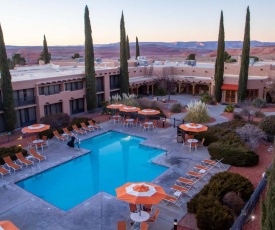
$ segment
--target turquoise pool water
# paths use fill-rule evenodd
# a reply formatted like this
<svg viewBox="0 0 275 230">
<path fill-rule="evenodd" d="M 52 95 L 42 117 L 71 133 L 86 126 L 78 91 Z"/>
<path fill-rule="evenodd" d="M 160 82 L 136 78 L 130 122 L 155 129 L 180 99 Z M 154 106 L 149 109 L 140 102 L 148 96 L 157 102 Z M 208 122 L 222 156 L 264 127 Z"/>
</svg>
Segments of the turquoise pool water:
<svg viewBox="0 0 275 230">
<path fill-rule="evenodd" d="M 139 144 L 146 139 L 117 132 L 108 132 L 101 135 L 85 140 L 81 142 L 81 148 L 89 149 L 91 152 L 28 178 L 16 183 L 17 185 L 44 200 L 61 209 L 67 211 L 72 208 L 101 191 L 111 194 L 115 196 L 115 189 L 127 182 L 139 182 L 144 181 L 149 182 L 168 169 L 151 163 L 151 159 L 165 152 L 159 149 L 147 147 Z"/>
</svg>

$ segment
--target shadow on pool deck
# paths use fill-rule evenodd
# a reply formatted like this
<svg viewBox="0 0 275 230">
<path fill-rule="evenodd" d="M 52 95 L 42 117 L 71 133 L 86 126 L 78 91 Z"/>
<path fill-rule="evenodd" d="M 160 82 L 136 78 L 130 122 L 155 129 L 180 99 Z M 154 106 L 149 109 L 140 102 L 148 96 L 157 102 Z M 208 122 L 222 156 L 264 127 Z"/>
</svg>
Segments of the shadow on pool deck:
<svg viewBox="0 0 275 230">
<path fill-rule="evenodd" d="M 25 168 L 9 175 L 0 180 L 0 188 L 1 194 L 0 205 L 1 209 L 0 214 L 0 219 L 3 220 L 7 219 L 12 221 L 22 230 L 38 230 L 42 229 L 47 230 L 83 229 L 88 230 L 113 230 L 117 229 L 117 221 L 122 220 L 126 221 L 129 216 L 128 203 L 117 200 L 114 196 L 101 192 L 72 209 L 67 212 L 62 211 L 48 203 L 22 189 L 13 183 L 34 174 L 38 171 L 47 169 L 61 163 L 69 160 L 88 151 L 84 149 L 78 150 L 69 148 L 65 142 L 60 142 L 55 139 L 51 139 L 49 148 L 42 152 L 48 159 L 40 163 L 35 163 L 40 167 Z M 176 142 L 176 128 L 157 129 L 153 131 L 144 131 L 139 127 L 130 128 L 121 126 L 110 121 L 101 123 L 103 129 L 98 131 L 81 136 L 82 140 L 110 130 L 112 130 L 148 138 L 142 144 L 163 149 L 167 152 L 153 160 L 156 163 L 170 167 L 167 171 L 151 182 L 161 185 L 167 193 L 173 194 L 169 189 L 175 183 L 177 178 L 185 175 L 186 172 L 192 169 L 194 165 L 207 158 L 210 158 L 206 147 L 200 147 L 197 152 L 190 152 L 187 147 L 182 148 L 182 144 Z M 150 225 L 150 229 L 169 229 L 173 228 L 173 220 L 176 219 L 180 220 L 186 213 L 186 202 L 182 206 L 183 212 L 179 207 L 169 204 L 166 206 L 161 203 L 153 209 L 160 208 L 160 214 L 156 222 Z M 130 218 L 127 222 L 129 229 L 131 221 Z M 190 200 L 186 195 L 185 201 Z"/>
</svg>

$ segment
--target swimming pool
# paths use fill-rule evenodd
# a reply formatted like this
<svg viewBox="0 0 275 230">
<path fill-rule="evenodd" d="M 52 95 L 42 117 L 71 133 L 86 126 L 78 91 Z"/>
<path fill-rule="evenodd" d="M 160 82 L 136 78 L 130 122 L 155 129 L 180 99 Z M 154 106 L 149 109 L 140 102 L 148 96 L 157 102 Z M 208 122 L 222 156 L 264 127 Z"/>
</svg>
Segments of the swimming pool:
<svg viewBox="0 0 275 230">
<path fill-rule="evenodd" d="M 16 184 L 22 188 L 61 209 L 67 211 L 96 194 L 103 191 L 116 196 L 115 189 L 127 182 L 137 182 L 144 181 L 149 182 L 168 169 L 162 166 L 151 163 L 151 160 L 165 151 L 163 150 L 144 146 L 139 143 L 146 139 L 135 136 L 130 136 L 126 134 L 115 132 L 108 132 L 92 138 L 90 138 L 81 142 L 81 148 L 89 149 L 91 152 L 64 163 L 18 182 Z"/>
</svg>

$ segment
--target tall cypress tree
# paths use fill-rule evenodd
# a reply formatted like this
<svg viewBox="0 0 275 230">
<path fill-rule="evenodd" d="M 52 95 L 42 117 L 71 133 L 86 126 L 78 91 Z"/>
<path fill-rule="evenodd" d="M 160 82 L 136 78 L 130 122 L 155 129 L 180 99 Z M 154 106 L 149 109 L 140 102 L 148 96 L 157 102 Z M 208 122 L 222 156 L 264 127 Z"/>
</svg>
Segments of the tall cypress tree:
<svg viewBox="0 0 275 230">
<path fill-rule="evenodd" d="M 120 83 L 121 93 L 125 93 L 128 94 L 129 92 L 129 79 L 128 70 L 127 51 L 127 43 L 125 29 L 124 20 L 124 16 L 122 11 L 122 14 L 120 24 Z"/>
<path fill-rule="evenodd" d="M 131 58 L 130 53 L 130 47 L 128 35 L 127 36 L 127 59 L 129 60 Z"/>
<path fill-rule="evenodd" d="M 15 129 L 16 125 L 16 115 L 13 96 L 13 92 L 11 79 L 11 75 L 9 69 L 6 50 L 1 24 L 0 25 L 0 65 L 2 89 L 3 101 L 3 113 L 4 111 L 3 117 L 4 115 L 5 130 L 11 132 Z"/>
<path fill-rule="evenodd" d="M 46 64 L 50 63 L 50 59 L 51 59 L 48 49 L 47 43 L 45 35 L 44 34 L 43 47 L 43 52 L 44 64 Z"/>
<path fill-rule="evenodd" d="M 242 51 L 241 64 L 239 78 L 238 97 L 238 101 L 241 102 L 245 100 L 246 98 L 247 85 L 248 77 L 249 63 L 250 43 L 250 14 L 249 7 L 247 7 L 246 21 L 245 25 L 245 29 L 243 45 Z"/>
<path fill-rule="evenodd" d="M 269 172 L 267 177 L 268 179 L 267 190 L 264 202 L 262 204 L 262 210 L 261 225 L 261 229 L 264 230 L 271 230 L 275 229 L 275 187 L 274 183 L 275 179 L 275 158 L 273 155 L 273 161 L 272 166 Z M 274 143 L 274 150 L 275 148 L 275 141 Z M 275 149 L 274 151 L 274 156 L 275 154 Z"/>
<path fill-rule="evenodd" d="M 139 46 L 138 37 L 136 37 L 136 60 L 139 55 L 140 57 L 140 50 Z"/>
<path fill-rule="evenodd" d="M 86 95 L 87 111 L 90 111 L 96 108 L 97 106 L 96 84 L 95 74 L 94 61 L 94 50 L 92 37 L 92 33 L 89 15 L 89 11 L 87 6 L 86 4 L 84 17 L 85 29 L 85 70 L 86 90 Z"/>
<path fill-rule="evenodd" d="M 221 88 L 223 83 L 224 67 L 224 53 L 225 49 L 224 32 L 223 15 L 223 11 L 221 11 L 220 22 L 219 28 L 218 45 L 217 52 L 217 56 L 215 64 L 215 86 L 214 95 L 217 102 L 220 102 L 222 97 L 222 90 Z"/>
</svg>

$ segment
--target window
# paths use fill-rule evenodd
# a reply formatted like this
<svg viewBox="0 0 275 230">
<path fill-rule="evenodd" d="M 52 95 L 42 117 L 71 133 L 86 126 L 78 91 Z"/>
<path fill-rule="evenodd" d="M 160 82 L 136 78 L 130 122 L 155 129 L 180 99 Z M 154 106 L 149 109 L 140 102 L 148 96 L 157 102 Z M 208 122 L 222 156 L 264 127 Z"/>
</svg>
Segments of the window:
<svg viewBox="0 0 275 230">
<path fill-rule="evenodd" d="M 225 93 L 225 102 L 234 103 L 236 102 L 236 92 L 238 91 L 232 90 L 226 90 Z"/>
<path fill-rule="evenodd" d="M 46 115 L 60 113 L 62 112 L 62 102 L 61 102 L 59 103 L 58 103 L 47 105 L 44 106 L 44 115 Z"/>
<path fill-rule="evenodd" d="M 83 98 L 79 98 L 81 99 L 70 100 L 70 112 L 71 114 L 75 114 L 79 113 L 84 112 L 84 100 Z"/>
<path fill-rule="evenodd" d="M 99 92 L 104 91 L 104 81 L 103 77 L 97 77 L 96 80 L 96 91 Z"/>
<path fill-rule="evenodd" d="M 13 91 L 13 95 L 14 101 L 16 107 L 21 106 L 27 105 L 34 104 L 36 103 L 34 93 L 34 89 L 32 88 L 28 88 L 30 89 L 25 89 Z"/>
<path fill-rule="evenodd" d="M 36 121 L 36 111 L 35 107 L 30 107 L 32 108 L 28 108 L 17 110 L 16 109 L 16 114 L 17 120 L 16 127 L 22 127 L 30 125 L 35 123 Z"/>
<path fill-rule="evenodd" d="M 120 82 L 119 75 L 111 75 L 110 78 L 110 89 L 115 89 L 120 88 L 120 83 L 119 80 Z"/>
<path fill-rule="evenodd" d="M 103 93 L 101 94 L 97 94 L 97 97 L 98 107 L 102 107 L 101 101 L 102 103 L 104 100 L 104 94 Z"/>
<path fill-rule="evenodd" d="M 252 100 L 258 98 L 259 90 L 257 89 L 248 89 L 246 92 L 246 99 Z"/>
<path fill-rule="evenodd" d="M 61 92 L 61 84 L 57 84 L 55 85 L 51 85 L 47 86 L 39 87 L 39 95 L 50 95 L 57 94 Z"/>
<path fill-rule="evenodd" d="M 0 114 L 0 132 L 4 132 L 5 131 L 4 126 L 4 115 L 2 114 Z"/>
<path fill-rule="evenodd" d="M 83 89 L 83 82 L 81 81 L 77 81 L 79 82 L 74 82 L 66 83 L 65 86 L 65 91 L 72 91 L 79 90 Z"/>
</svg>

